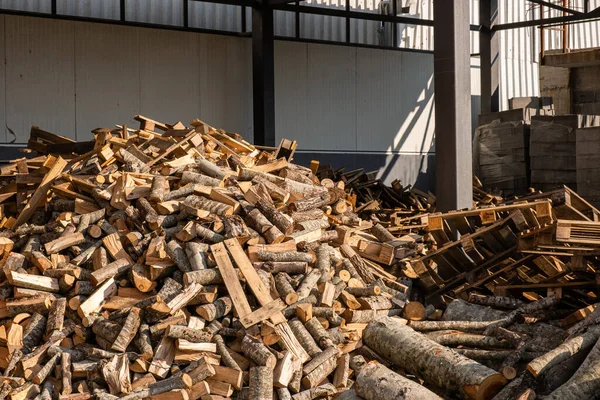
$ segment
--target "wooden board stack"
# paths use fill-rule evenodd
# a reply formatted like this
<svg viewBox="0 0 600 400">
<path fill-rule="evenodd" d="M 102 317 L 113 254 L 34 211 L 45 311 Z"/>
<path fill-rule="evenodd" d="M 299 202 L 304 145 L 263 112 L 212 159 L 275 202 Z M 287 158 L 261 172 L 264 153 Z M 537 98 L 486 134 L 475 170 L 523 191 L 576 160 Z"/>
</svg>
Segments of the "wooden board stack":
<svg viewBox="0 0 600 400">
<path fill-rule="evenodd" d="M 475 181 L 474 190 L 480 208 L 435 214 L 435 196 L 395 183 L 389 188 L 366 172 L 302 167 L 291 162 L 297 143 L 284 139 L 277 149 L 260 148 L 244 141 L 239 135 L 215 129 L 199 120 L 169 125 L 137 115 L 140 128 L 96 129 L 93 141 L 78 143 L 34 127 L 27 147 L 38 156 L 0 167 L 0 390 L 0 399 L 199 399 L 401 399 L 407 391 L 417 398 L 489 399 L 501 390 L 506 394 L 566 392 L 561 383 L 578 382 L 592 361 L 582 361 L 597 339 L 595 256 L 600 246 L 596 233 L 600 212 L 567 188 L 509 200 L 488 195 Z M 574 373 L 555 377 L 555 367 Z M 551 383 L 539 382 L 551 370 Z M 571 336 L 563 343 L 565 328 Z"/>
</svg>

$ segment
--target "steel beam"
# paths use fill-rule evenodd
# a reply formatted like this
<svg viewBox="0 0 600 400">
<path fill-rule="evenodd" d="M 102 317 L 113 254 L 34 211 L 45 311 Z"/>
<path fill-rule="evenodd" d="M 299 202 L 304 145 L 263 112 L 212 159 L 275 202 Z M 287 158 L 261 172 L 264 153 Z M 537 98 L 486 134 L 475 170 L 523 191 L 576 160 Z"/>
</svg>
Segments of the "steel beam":
<svg viewBox="0 0 600 400">
<path fill-rule="evenodd" d="M 275 115 L 274 92 L 274 31 L 273 10 L 269 7 L 253 7 L 252 12 L 252 62 L 253 84 L 253 118 L 254 142 L 259 145 L 275 146 Z"/>
<path fill-rule="evenodd" d="M 479 34 L 480 60 L 481 108 L 481 113 L 484 114 L 499 111 L 499 58 L 498 35 L 491 29 L 497 17 L 497 0 L 480 0 L 479 5 L 479 16 L 481 27 Z"/>
<path fill-rule="evenodd" d="M 434 1 L 434 80 L 435 102 L 435 152 L 436 188 L 436 210 L 441 212 L 472 207 L 471 110 L 470 57 L 469 22 L 469 1 Z"/>
<path fill-rule="evenodd" d="M 526 0 L 528 1 L 535 4 L 565 12 L 575 15 L 581 15 L 585 13 L 579 11 L 567 8 L 547 1 L 541 0 Z"/>
</svg>

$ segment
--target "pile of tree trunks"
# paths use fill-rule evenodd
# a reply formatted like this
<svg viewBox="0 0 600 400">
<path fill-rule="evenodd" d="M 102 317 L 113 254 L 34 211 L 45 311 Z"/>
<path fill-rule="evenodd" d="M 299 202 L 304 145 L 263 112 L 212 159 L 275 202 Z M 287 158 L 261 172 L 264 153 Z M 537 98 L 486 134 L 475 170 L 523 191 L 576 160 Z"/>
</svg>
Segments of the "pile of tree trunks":
<svg viewBox="0 0 600 400">
<path fill-rule="evenodd" d="M 255 399 L 306 400 L 320 398 L 357 399 L 529 399 L 536 394 L 557 398 L 592 398 L 597 390 L 598 325 L 596 257 L 600 248 L 598 211 L 566 187 L 547 193 L 532 192 L 521 199 L 503 199 L 487 193 L 474 181 L 475 209 L 435 213 L 435 195 L 395 183 L 387 187 L 370 172 L 336 170 L 313 163 L 309 168 L 292 163 L 296 142 L 284 139 L 276 149 L 253 146 L 238 135 L 214 128 L 199 120 L 170 125 L 138 115 L 139 128 L 94 129 L 94 140 L 78 143 L 33 126 L 28 147 L 31 155 L 0 168 L 0 398 L 81 400 L 90 399 Z"/>
</svg>

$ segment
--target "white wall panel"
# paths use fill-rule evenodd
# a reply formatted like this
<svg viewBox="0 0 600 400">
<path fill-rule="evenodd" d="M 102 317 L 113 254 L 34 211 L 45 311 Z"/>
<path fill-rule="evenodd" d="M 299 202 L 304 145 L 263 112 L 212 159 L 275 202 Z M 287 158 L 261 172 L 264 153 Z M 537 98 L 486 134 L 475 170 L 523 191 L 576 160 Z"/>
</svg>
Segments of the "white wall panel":
<svg viewBox="0 0 600 400">
<path fill-rule="evenodd" d="M 211 125 L 241 134 L 248 140 L 252 140 L 252 87 L 251 54 L 251 40 L 230 37 L 210 35 L 201 35 L 206 44 L 206 52 L 201 58 L 200 62 L 205 63 L 207 68 L 206 75 L 200 82 L 200 94 L 202 106 L 201 118 Z"/>
<path fill-rule="evenodd" d="M 394 148 L 407 152 L 427 153 L 433 151 L 433 144 L 435 125 L 434 100 L 433 59 L 431 54 L 403 53 L 402 58 L 400 102 L 407 116 L 402 123 L 401 133 L 394 141 Z"/>
<path fill-rule="evenodd" d="M 138 123 L 133 120 L 133 116 L 140 113 L 140 63 L 144 63 L 140 57 L 139 37 L 140 29 L 127 27 L 110 27 L 100 24 L 76 23 L 75 28 L 75 73 L 77 140 L 84 140 L 92 138 L 91 130 L 100 127 L 107 127 L 112 128 L 116 124 L 125 124 L 136 127 Z M 148 31 L 144 29 L 143 34 L 148 35 Z"/>
<path fill-rule="evenodd" d="M 408 116 L 409 111 L 402 99 L 402 97 L 411 95 L 402 84 L 402 72 L 405 67 L 402 53 L 368 49 L 357 49 L 357 97 L 357 149 L 365 151 L 400 150 L 404 147 L 409 148 L 410 133 L 401 131 L 403 123 Z"/>
<path fill-rule="evenodd" d="M 314 44 L 308 48 L 308 105 L 308 116 L 309 148 L 314 149 L 357 150 L 357 133 L 356 118 L 357 114 L 356 69 L 356 48 Z"/>
<path fill-rule="evenodd" d="M 297 141 L 300 148 L 310 149 L 312 136 L 307 128 L 309 118 L 308 111 L 308 48 L 309 44 L 303 43 L 276 41 L 275 46 L 275 106 L 277 143 L 283 138 L 289 138 Z"/>
<path fill-rule="evenodd" d="M 169 123 L 173 123 L 179 120 L 186 124 L 192 119 L 200 116 L 200 94 L 198 74 L 200 60 L 198 40 L 198 36 L 180 32 L 153 30 L 145 30 L 139 34 L 139 56 L 138 63 L 140 74 L 141 114 Z"/>
<path fill-rule="evenodd" d="M 5 20 L 6 72 L 6 124 L 17 134 L 17 142 L 22 143 L 27 141 L 31 125 L 40 125 L 45 129 L 75 139 L 75 112 L 74 23 L 69 21 L 58 21 L 26 17 L 6 16 Z"/>
</svg>

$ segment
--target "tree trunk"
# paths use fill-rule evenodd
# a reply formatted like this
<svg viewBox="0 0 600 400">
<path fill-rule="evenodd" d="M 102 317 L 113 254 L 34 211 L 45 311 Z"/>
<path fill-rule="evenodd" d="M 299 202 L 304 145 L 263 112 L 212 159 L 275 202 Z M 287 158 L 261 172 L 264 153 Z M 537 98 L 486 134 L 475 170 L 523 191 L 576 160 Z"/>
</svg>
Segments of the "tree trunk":
<svg viewBox="0 0 600 400">
<path fill-rule="evenodd" d="M 408 400 L 432 400 L 441 398 L 426 388 L 396 373 L 375 361 L 372 361 L 361 369 L 356 378 L 356 393 L 366 400 L 381 400 L 385 399 Z"/>
<path fill-rule="evenodd" d="M 421 377 L 426 381 L 446 390 L 449 395 L 456 395 L 468 399 L 488 399 L 497 393 L 506 382 L 505 378 L 499 373 L 458 354 L 452 350 L 438 344 L 391 317 L 378 317 L 366 327 L 363 333 L 363 342 L 381 356 L 412 373 Z"/>
<path fill-rule="evenodd" d="M 600 327 L 595 327 L 590 329 L 585 333 L 569 339 L 559 346 L 540 357 L 530 362 L 527 366 L 528 371 L 534 376 L 537 376 L 546 370 L 559 363 L 574 356 L 575 355 L 580 352 L 584 352 L 594 346 L 600 337 Z"/>
<path fill-rule="evenodd" d="M 585 360 L 569 380 L 549 395 L 546 400 L 573 400 L 590 399 L 595 398 L 600 390 L 600 340 L 597 341 Z"/>
<path fill-rule="evenodd" d="M 492 321 L 500 320 L 506 317 L 509 313 L 497 310 L 487 307 L 469 303 L 459 299 L 458 299 L 451 302 L 446 309 L 443 316 L 443 320 L 448 321 L 471 321 L 475 322 Z"/>
</svg>

